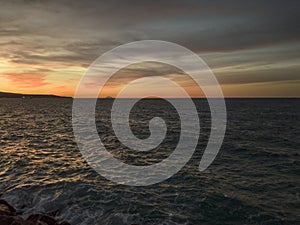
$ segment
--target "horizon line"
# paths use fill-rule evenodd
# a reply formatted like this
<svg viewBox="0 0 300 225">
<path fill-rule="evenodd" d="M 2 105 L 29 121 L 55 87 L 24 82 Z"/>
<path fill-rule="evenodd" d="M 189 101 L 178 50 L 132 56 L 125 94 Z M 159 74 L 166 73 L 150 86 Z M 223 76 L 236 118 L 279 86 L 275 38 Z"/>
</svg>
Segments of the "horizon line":
<svg viewBox="0 0 300 225">
<path fill-rule="evenodd" d="M 224 99 L 281 99 L 285 98 L 290 99 L 296 99 L 300 98 L 300 96 L 224 96 Z M 32 94 L 24 93 L 18 93 L 12 92 L 0 91 L 0 93 L 10 94 L 15 95 L 22 95 L 31 96 L 29 95 L 36 96 L 50 96 L 66 98 L 70 98 L 74 99 L 75 97 L 73 96 L 68 96 L 52 94 L 42 93 L 30 93 Z M 123 97 L 120 99 L 161 99 L 163 98 L 152 96 L 150 97 L 143 98 L 135 97 Z M 116 99 L 116 97 L 107 96 L 105 97 L 99 97 L 96 99 Z M 192 97 L 191 95 L 191 99 L 206 99 L 208 98 L 204 96 Z M 95 99 L 92 97 L 76 97 L 78 99 Z M 169 97 L 167 98 L 174 99 L 185 99 L 187 98 L 181 97 Z M 208 97 L 211 99 L 220 99 L 220 97 Z"/>
</svg>

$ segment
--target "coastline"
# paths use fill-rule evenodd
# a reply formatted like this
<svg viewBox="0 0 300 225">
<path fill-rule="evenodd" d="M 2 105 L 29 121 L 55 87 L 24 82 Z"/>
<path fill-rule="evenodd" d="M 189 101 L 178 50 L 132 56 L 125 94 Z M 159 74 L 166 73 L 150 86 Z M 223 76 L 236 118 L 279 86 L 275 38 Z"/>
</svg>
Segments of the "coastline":
<svg viewBox="0 0 300 225">
<path fill-rule="evenodd" d="M 42 225 L 40 224 L 47 225 L 70 225 L 70 224 L 64 221 L 59 221 L 50 216 L 41 214 L 33 214 L 29 215 L 27 219 L 25 221 L 22 217 L 22 213 L 18 211 L 5 200 L 4 199 L 0 199 L 0 224 L 3 225 Z"/>
</svg>

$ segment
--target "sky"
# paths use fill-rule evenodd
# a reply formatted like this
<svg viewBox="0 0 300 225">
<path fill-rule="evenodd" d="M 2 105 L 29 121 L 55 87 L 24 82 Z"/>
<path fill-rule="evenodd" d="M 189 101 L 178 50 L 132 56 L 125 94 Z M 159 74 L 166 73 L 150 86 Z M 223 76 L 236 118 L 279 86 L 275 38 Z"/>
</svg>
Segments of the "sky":
<svg viewBox="0 0 300 225">
<path fill-rule="evenodd" d="M 225 97 L 300 97 L 300 1 L 264 1 L 260 0 L 246 1 L 179 1 L 175 0 L 153 1 L 132 1 L 68 0 L 12 0 L 8 1 L 0 0 L 0 91 L 39 94 L 53 94 L 67 96 L 73 96 L 81 78 L 91 63 L 105 52 L 125 43 L 142 40 L 160 40 L 174 42 L 191 50 L 200 56 L 212 70 L 219 82 Z M 204 94 L 183 71 L 168 65 L 146 62 L 123 69 L 115 74 L 105 86 L 102 95 L 115 97 L 120 90 L 130 82 L 138 78 L 149 77 L 143 88 L 155 88 L 159 91 L 173 92 L 155 82 L 155 76 L 163 76 L 172 80 L 183 86 L 192 97 L 200 97 Z M 130 97 L 137 97 L 140 90 L 133 90 Z"/>
</svg>

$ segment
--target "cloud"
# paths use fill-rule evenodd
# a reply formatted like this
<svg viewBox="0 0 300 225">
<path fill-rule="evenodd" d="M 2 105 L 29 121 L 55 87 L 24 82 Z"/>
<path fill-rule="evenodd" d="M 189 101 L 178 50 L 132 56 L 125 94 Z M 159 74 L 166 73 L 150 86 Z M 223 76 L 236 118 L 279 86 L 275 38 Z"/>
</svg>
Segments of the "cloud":
<svg viewBox="0 0 300 225">
<path fill-rule="evenodd" d="M 299 13 L 300 1 L 263 1 L 259 0 L 247 1 L 216 1 L 204 0 L 200 1 L 192 0 L 187 1 L 167 0 L 161 2 L 146 0 L 103 1 L 59 0 L 48 1 L 44 0 L 12 0 L 10 1 L 1 1 L 0 14 L 0 44 L 1 48 L 0 57 L 14 65 L 24 66 L 24 72 L 6 73 L 6 77 L 17 85 L 29 88 L 31 84 L 41 86 L 46 84 L 46 72 L 38 70 L 28 70 L 28 65 L 37 65 L 42 68 L 53 68 L 59 66 L 70 67 L 74 66 L 86 68 L 89 64 L 104 52 L 127 42 L 146 39 L 157 39 L 175 42 L 191 49 L 200 54 L 207 54 L 206 61 L 216 73 L 221 83 L 226 84 L 238 84 L 262 82 L 275 82 L 289 80 L 296 80 L 300 70 L 299 66 L 285 67 L 289 65 L 286 61 L 300 59 L 299 52 L 295 52 L 293 48 L 298 50 L 300 41 Z M 142 73 L 151 76 L 166 74 L 181 80 L 179 75 L 174 75 L 173 71 L 156 70 L 151 68 L 137 68 L 133 71 L 127 70 L 125 77 L 111 81 L 111 85 L 117 85 L 121 82 L 140 77 Z M 58 73 L 57 80 L 63 84 L 63 80 Z M 269 53 L 268 48 L 275 49 Z M 283 45 L 283 49 L 276 48 Z"/>
<path fill-rule="evenodd" d="M 23 36 L 22 40 L 31 37 L 32 41 L 38 41 L 47 45 L 61 47 L 78 52 L 90 59 L 95 53 L 99 54 L 111 47 L 130 41 L 145 39 L 160 39 L 172 41 L 185 45 L 195 51 L 231 51 L 294 41 L 299 41 L 300 35 L 300 30 L 298 23 L 300 16 L 297 9 L 300 5 L 299 1 L 277 1 L 270 3 L 257 0 L 249 2 L 223 1 L 212 2 L 208 1 L 165 1 L 158 3 L 154 1 L 111 1 L 101 2 L 92 0 L 87 3 L 83 1 L 61 1 L 8 1 L 1 5 L 0 35 L 17 38 Z"/>
<path fill-rule="evenodd" d="M 44 86 L 49 84 L 49 83 L 45 81 L 47 75 L 45 73 L 49 71 L 43 69 L 41 70 L 26 71 L 20 72 L 7 72 L 2 74 L 1 76 L 9 80 L 15 85 L 19 88 L 35 88 Z"/>
</svg>

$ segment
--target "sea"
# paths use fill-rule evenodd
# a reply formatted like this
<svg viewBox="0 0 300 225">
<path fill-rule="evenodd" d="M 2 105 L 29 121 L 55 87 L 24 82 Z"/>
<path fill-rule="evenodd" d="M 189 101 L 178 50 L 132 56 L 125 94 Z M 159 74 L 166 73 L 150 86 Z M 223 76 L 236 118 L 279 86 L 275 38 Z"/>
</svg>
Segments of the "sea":
<svg viewBox="0 0 300 225">
<path fill-rule="evenodd" d="M 72 98 L 1 98 L 0 106 L 0 195 L 14 207 L 25 217 L 34 213 L 42 213 L 68 222 L 73 225 L 107 225 L 137 224 L 146 225 L 159 224 L 163 225 L 234 224 L 300 224 L 300 99 L 226 99 L 227 115 L 227 128 L 222 147 L 212 164 L 205 171 L 199 172 L 199 163 L 206 146 L 211 129 L 211 115 L 206 99 L 194 99 L 200 122 L 200 131 L 198 144 L 190 160 L 179 172 L 162 182 L 146 186 L 131 186 L 114 183 L 96 172 L 88 163 L 80 151 L 75 140 L 72 127 Z M 181 121 L 177 111 L 170 103 L 162 99 L 142 99 L 132 108 L 130 116 L 130 126 L 133 134 L 142 140 L 150 135 L 149 120 L 154 117 L 161 117 L 167 125 L 167 135 L 158 147 L 149 152 L 139 152 L 129 149 L 119 141 L 112 128 L 110 115 L 113 99 L 98 99 L 95 120 L 99 137 L 109 152 L 117 159 L 125 163 L 143 166 L 158 163 L 169 156 L 176 147 L 180 136 Z"/>
</svg>

